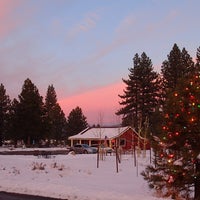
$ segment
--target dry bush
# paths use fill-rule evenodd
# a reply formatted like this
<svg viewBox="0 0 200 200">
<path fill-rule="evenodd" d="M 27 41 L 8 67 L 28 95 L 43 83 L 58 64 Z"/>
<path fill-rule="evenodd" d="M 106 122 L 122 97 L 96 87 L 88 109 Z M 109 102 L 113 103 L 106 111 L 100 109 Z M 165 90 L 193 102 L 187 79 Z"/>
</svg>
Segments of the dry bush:
<svg viewBox="0 0 200 200">
<path fill-rule="evenodd" d="M 45 170 L 46 164 L 43 163 L 33 162 L 32 166 L 32 170 Z"/>
</svg>

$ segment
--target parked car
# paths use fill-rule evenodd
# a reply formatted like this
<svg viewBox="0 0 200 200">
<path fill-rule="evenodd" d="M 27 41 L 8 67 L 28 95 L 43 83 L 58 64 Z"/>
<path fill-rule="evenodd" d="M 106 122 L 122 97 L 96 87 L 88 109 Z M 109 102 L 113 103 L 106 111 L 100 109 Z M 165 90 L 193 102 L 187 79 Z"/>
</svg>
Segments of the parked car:
<svg viewBox="0 0 200 200">
<path fill-rule="evenodd" d="M 77 144 L 75 145 L 71 147 L 70 146 L 69 152 L 74 152 L 76 154 L 90 154 L 94 153 L 94 152 L 93 148 L 86 144 Z"/>
<path fill-rule="evenodd" d="M 98 148 L 95 146 L 89 146 L 92 148 L 93 152 L 93 153 L 97 153 L 98 152 Z"/>
<path fill-rule="evenodd" d="M 95 145 L 92 145 L 91 147 L 97 150 L 95 151 L 98 152 L 98 148 L 99 148 L 105 152 L 106 154 L 110 154 L 114 152 L 114 150 L 110 147 L 108 147 L 103 144 L 97 145 L 99 144 Z"/>
<path fill-rule="evenodd" d="M 99 147 L 104 150 L 106 154 L 111 154 L 115 151 L 110 147 L 108 147 L 103 144 Z"/>
</svg>

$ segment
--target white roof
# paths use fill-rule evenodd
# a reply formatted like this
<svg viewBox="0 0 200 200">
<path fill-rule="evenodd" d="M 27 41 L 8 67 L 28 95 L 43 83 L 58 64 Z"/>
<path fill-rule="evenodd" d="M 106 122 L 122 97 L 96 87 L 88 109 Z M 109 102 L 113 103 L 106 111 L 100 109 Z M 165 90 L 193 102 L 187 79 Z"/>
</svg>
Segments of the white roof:
<svg viewBox="0 0 200 200">
<path fill-rule="evenodd" d="M 79 134 L 72 136 L 69 137 L 70 141 L 72 139 L 102 139 L 106 138 L 108 139 L 112 139 L 122 134 L 131 127 L 127 126 L 126 127 L 108 128 L 88 128 L 79 133 Z"/>
</svg>

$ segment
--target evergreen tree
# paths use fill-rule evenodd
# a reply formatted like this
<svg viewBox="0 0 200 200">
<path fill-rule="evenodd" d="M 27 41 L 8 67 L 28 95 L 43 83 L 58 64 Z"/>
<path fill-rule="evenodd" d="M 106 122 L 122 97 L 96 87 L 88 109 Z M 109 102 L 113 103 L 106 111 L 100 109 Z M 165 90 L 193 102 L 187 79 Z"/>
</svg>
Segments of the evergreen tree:
<svg viewBox="0 0 200 200">
<path fill-rule="evenodd" d="M 133 125 L 137 130 L 139 122 L 144 123 L 145 119 L 150 118 L 152 114 L 155 110 L 159 103 L 159 87 L 160 89 L 158 75 L 153 69 L 151 61 L 147 55 L 143 52 L 140 58 L 136 53 L 133 59 L 133 67 L 129 69 L 130 74 L 128 75 L 129 79 L 123 79 L 123 81 L 126 85 L 126 89 L 124 90 L 124 94 L 118 96 L 123 100 L 119 104 L 123 107 L 117 111 L 116 115 L 123 115 L 122 122 L 123 125 Z"/>
<path fill-rule="evenodd" d="M 38 143 L 40 139 L 43 139 L 45 130 L 44 127 L 44 107 L 42 99 L 36 86 L 32 83 L 30 79 L 26 79 L 22 88 L 22 92 L 19 96 L 19 102 L 15 102 L 15 106 L 14 110 L 15 116 L 12 118 L 16 121 L 12 123 L 16 125 L 16 139 L 21 140 L 22 140 L 29 145 L 31 144 Z"/>
<path fill-rule="evenodd" d="M 66 119 L 64 113 L 61 108 L 57 101 L 57 96 L 54 88 L 51 84 L 48 88 L 45 100 L 45 107 L 47 115 L 46 114 L 47 124 L 47 134 L 48 132 L 47 138 L 50 139 L 54 139 L 59 140 L 63 138 L 66 134 Z"/>
<path fill-rule="evenodd" d="M 6 89 L 5 89 L 3 84 L 0 84 L 0 147 L 2 144 L 2 140 L 5 139 L 6 135 L 8 132 L 8 122 L 9 118 L 10 104 L 10 99 L 8 95 L 6 95 Z"/>
<path fill-rule="evenodd" d="M 148 181 L 150 186 L 166 193 L 165 195 L 174 197 L 178 195 L 182 195 L 184 199 L 188 199 L 191 194 L 191 190 L 194 186 L 194 200 L 200 200 L 200 150 L 199 146 L 200 134 L 200 73 L 190 75 L 190 76 L 179 81 L 175 89 L 168 94 L 164 108 L 164 124 L 162 124 L 162 138 L 154 137 L 155 139 L 156 148 L 154 149 L 156 153 L 155 166 L 149 166 L 143 174 Z"/>
<path fill-rule="evenodd" d="M 45 106 L 47 110 L 49 110 L 54 106 L 56 105 L 57 101 L 57 97 L 54 86 L 53 85 L 49 85 L 48 87 L 46 96 L 45 101 Z"/>
<path fill-rule="evenodd" d="M 182 51 L 181 51 L 177 45 L 178 44 L 174 44 L 174 45 L 169 55 L 168 54 L 168 59 L 164 61 L 161 67 L 161 72 L 163 77 L 164 83 L 164 89 L 167 93 L 167 91 L 175 88 L 179 80 L 185 77 L 189 74 L 194 71 L 194 64 L 192 60 L 192 59 L 184 47 Z"/>
<path fill-rule="evenodd" d="M 86 117 L 84 116 L 81 108 L 77 106 L 77 107 L 70 112 L 67 120 L 67 131 L 68 137 L 73 135 L 77 134 L 88 127 L 88 125 Z"/>
<path fill-rule="evenodd" d="M 183 77 L 184 76 L 188 76 L 194 72 L 195 68 L 195 66 L 191 56 L 189 55 L 188 51 L 184 48 L 183 48 L 181 53 L 182 61 L 182 66 L 186 67 L 185 68 Z"/>
<path fill-rule="evenodd" d="M 196 60 L 195 69 L 196 71 L 200 71 L 200 46 L 198 49 L 197 47 Z"/>
<path fill-rule="evenodd" d="M 11 140 L 13 140 L 15 144 L 19 138 L 21 139 L 23 138 L 19 137 L 21 133 L 20 132 L 20 126 L 21 126 L 19 122 L 18 121 L 18 105 L 19 103 L 15 97 L 11 103 L 10 112 L 9 129 L 7 136 L 6 134 L 6 139 Z"/>
</svg>

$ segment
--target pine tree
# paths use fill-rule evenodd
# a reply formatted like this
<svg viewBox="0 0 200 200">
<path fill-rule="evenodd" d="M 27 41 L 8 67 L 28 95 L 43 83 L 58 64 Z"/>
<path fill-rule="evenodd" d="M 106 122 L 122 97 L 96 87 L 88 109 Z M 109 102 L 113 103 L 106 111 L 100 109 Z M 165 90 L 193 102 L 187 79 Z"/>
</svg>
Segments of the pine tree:
<svg viewBox="0 0 200 200">
<path fill-rule="evenodd" d="M 200 71 L 200 46 L 198 49 L 197 47 L 196 60 L 195 69 L 196 71 Z"/>
<path fill-rule="evenodd" d="M 71 136 L 77 134 L 88 127 L 88 125 L 86 117 L 84 116 L 81 108 L 77 106 L 77 107 L 70 112 L 67 119 L 67 132 L 68 136 Z"/>
<path fill-rule="evenodd" d="M 122 122 L 123 125 L 133 125 L 137 130 L 139 122 L 140 121 L 144 122 L 146 118 L 150 118 L 151 115 L 155 110 L 159 103 L 159 87 L 160 89 L 158 75 L 153 69 L 151 61 L 147 55 L 143 52 L 140 58 L 136 53 L 133 59 L 133 67 L 129 69 L 130 74 L 128 75 L 129 79 L 123 79 L 123 81 L 126 85 L 123 95 L 118 96 L 123 100 L 119 104 L 123 107 L 117 111 L 116 115 L 123 115 Z"/>
<path fill-rule="evenodd" d="M 45 130 L 44 127 L 44 107 L 42 99 L 36 86 L 32 83 L 30 79 L 26 79 L 22 88 L 22 92 L 19 96 L 19 102 L 14 103 L 16 107 L 14 108 L 15 112 L 15 116 L 12 118 L 16 121 L 12 123 L 16 125 L 16 139 L 21 140 L 22 140 L 29 145 L 31 144 L 38 143 L 40 139 L 43 139 Z"/>
<path fill-rule="evenodd" d="M 8 132 L 8 122 L 9 118 L 10 106 L 11 102 L 9 97 L 10 96 L 6 95 L 6 89 L 5 89 L 3 84 L 0 84 L 0 147 L 2 144 L 2 140 L 5 139 L 6 135 Z"/>
<path fill-rule="evenodd" d="M 9 128 L 8 134 L 6 134 L 6 139 L 9 140 L 13 140 L 15 144 L 16 144 L 16 143 L 19 138 L 22 139 L 20 136 L 21 132 L 20 131 L 20 126 L 21 126 L 19 122 L 18 121 L 18 105 L 19 103 L 17 99 L 15 97 L 11 103 L 10 111 Z"/>
<path fill-rule="evenodd" d="M 52 85 L 48 86 L 45 102 L 46 115 L 47 131 L 48 135 L 47 136 L 48 139 L 52 139 L 61 140 L 66 134 L 66 120 L 65 115 L 57 101 L 57 97 L 54 86 Z"/>
<path fill-rule="evenodd" d="M 180 79 L 185 78 L 183 77 L 188 76 L 189 73 L 194 71 L 194 63 L 192 60 L 192 59 L 184 47 L 182 51 L 181 51 L 177 45 L 175 43 L 171 51 L 168 56 L 168 59 L 164 61 L 161 67 L 161 71 L 164 81 L 164 90 L 167 91 L 175 88 L 179 80 Z"/>
<path fill-rule="evenodd" d="M 55 89 L 53 85 L 49 85 L 48 87 L 46 96 L 45 101 L 45 106 L 47 110 L 49 110 L 54 106 L 56 105 L 57 101 L 57 97 Z"/>
<path fill-rule="evenodd" d="M 162 126 L 162 138 L 154 137 L 156 142 L 155 141 L 157 147 L 154 149 L 156 153 L 155 166 L 149 166 L 143 174 L 148 181 L 150 186 L 166 193 L 167 196 L 171 195 L 175 198 L 176 195 L 182 195 L 184 199 L 188 199 L 191 194 L 191 190 L 194 186 L 194 200 L 200 200 L 200 150 L 199 146 L 200 134 L 200 73 L 190 75 L 190 76 L 179 81 L 174 91 L 171 91 L 167 98 L 164 108 L 164 123 Z"/>
</svg>

